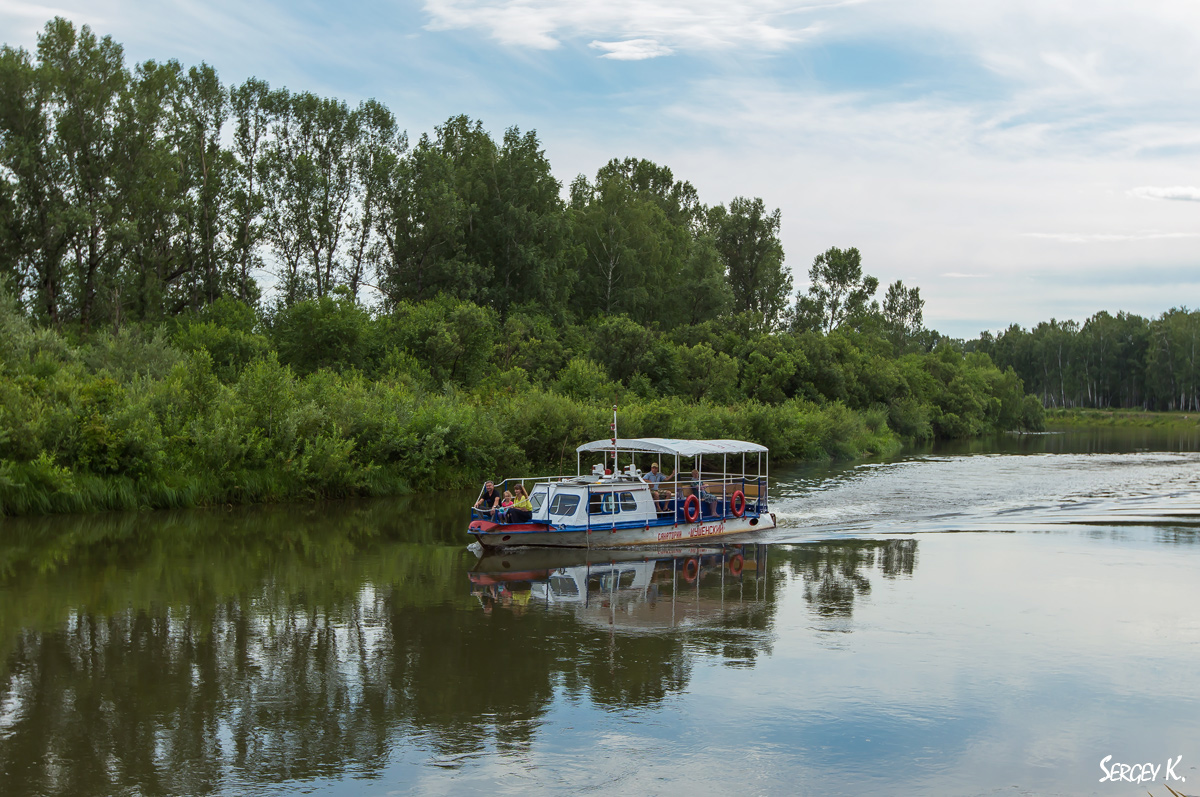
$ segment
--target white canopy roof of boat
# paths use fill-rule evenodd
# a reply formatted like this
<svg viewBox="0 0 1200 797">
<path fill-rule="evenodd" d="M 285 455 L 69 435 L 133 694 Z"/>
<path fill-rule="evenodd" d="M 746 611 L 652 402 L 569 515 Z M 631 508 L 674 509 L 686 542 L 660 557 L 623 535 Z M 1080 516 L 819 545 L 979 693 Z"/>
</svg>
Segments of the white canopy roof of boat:
<svg viewBox="0 0 1200 797">
<path fill-rule="evenodd" d="M 763 453 L 769 450 L 761 445 L 745 441 L 721 439 L 717 440 L 697 440 L 658 438 L 637 438 L 633 439 L 617 439 L 616 448 L 623 452 L 640 452 L 657 453 L 693 457 L 698 455 L 713 454 Z M 578 447 L 577 452 L 592 452 L 611 451 L 614 447 L 611 438 L 589 442 Z"/>
</svg>

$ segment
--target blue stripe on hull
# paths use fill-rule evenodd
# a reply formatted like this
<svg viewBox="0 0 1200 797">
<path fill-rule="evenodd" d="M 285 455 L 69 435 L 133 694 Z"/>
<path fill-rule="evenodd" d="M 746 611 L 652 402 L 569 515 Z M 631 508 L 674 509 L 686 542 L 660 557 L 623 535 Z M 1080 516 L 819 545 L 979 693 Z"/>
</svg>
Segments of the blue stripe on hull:
<svg viewBox="0 0 1200 797">
<path fill-rule="evenodd" d="M 477 541 L 488 547 L 523 546 L 572 547 L 615 547 L 680 543 L 692 543 L 714 537 L 748 533 L 774 528 L 776 524 L 773 516 L 747 513 L 744 517 L 706 520 L 692 524 L 678 524 L 669 520 L 657 523 L 629 523 L 610 525 L 601 528 L 569 527 L 549 531 L 535 530 L 506 530 L 501 526 L 489 532 L 471 532 Z"/>
</svg>

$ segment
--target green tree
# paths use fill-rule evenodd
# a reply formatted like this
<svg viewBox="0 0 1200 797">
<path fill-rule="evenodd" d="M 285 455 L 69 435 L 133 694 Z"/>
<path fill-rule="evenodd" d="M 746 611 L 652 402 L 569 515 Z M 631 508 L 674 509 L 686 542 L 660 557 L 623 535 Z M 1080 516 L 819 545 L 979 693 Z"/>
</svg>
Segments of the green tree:
<svg viewBox="0 0 1200 797">
<path fill-rule="evenodd" d="M 1151 343 L 1147 358 L 1148 382 L 1155 404 L 1161 409 L 1194 411 L 1200 409 L 1200 311 L 1189 311 L 1185 308 L 1172 308 L 1151 324 Z"/>
<path fill-rule="evenodd" d="M 709 212 L 707 221 L 717 250 L 721 256 L 732 295 L 733 312 L 751 312 L 760 314 L 766 330 L 776 329 L 785 322 L 792 289 L 792 276 L 785 266 L 783 249 L 779 237 L 781 214 L 779 208 L 768 214 L 762 199 L 737 197 L 728 206 L 718 205 Z"/>
<path fill-rule="evenodd" d="M 231 194 L 228 220 L 233 259 L 237 267 L 238 298 L 244 302 L 252 300 L 256 292 L 251 272 L 263 265 L 258 249 L 264 235 L 262 215 L 265 203 L 261 184 L 259 180 L 260 166 L 272 123 L 272 96 L 267 82 L 251 77 L 240 86 L 232 87 L 229 92 L 230 108 L 234 123 L 232 153 L 234 161 L 230 176 Z"/>
<path fill-rule="evenodd" d="M 923 311 L 924 301 L 920 296 L 919 287 L 907 288 L 902 281 L 898 280 L 888 287 L 881 310 L 885 332 L 898 354 L 903 353 L 909 342 L 919 335 L 923 327 Z"/>
<path fill-rule="evenodd" d="M 11 286 L 18 296 L 27 294 L 34 317 L 56 326 L 61 324 L 60 310 L 64 300 L 63 261 L 71 242 L 75 226 L 67 193 L 64 163 L 55 144 L 51 116 L 51 84 L 28 52 L 5 45 L 0 50 L 0 168 L 4 172 L 3 191 L 0 195 L 0 245 L 5 256 L 0 271 L 12 280 Z"/>
<path fill-rule="evenodd" d="M 170 121 L 174 152 L 179 161 L 180 183 L 181 256 L 190 282 L 190 304 L 194 308 L 214 301 L 226 292 L 245 293 L 234 285 L 227 267 L 229 248 L 224 232 L 230 194 L 228 186 L 233 157 L 221 146 L 222 132 L 229 115 L 229 98 L 213 67 L 203 64 L 180 75 Z"/>
<path fill-rule="evenodd" d="M 47 85 L 45 111 L 49 114 L 50 156 L 59 168 L 60 191 L 67 207 L 56 219 L 70 231 L 66 295 L 72 299 L 70 311 L 85 332 L 91 328 L 97 309 L 97 295 L 109 287 L 118 264 L 116 256 L 123 228 L 122 208 L 113 177 L 118 165 L 118 106 L 131 78 L 124 65 L 122 48 L 109 37 L 98 38 L 87 25 L 78 30 L 64 18 L 50 20 L 38 41 L 39 72 Z M 62 307 L 56 303 L 55 316 Z"/>
<path fill-rule="evenodd" d="M 359 117 L 341 100 L 322 98 L 307 92 L 292 95 L 283 90 L 272 95 L 271 105 L 276 121 L 262 161 L 267 236 L 285 268 L 282 278 L 285 303 L 290 304 L 307 296 L 323 297 L 343 281 L 343 249 L 351 219 L 355 182 L 355 153 L 360 137 Z"/>
<path fill-rule="evenodd" d="M 689 183 L 675 181 L 670 170 L 647 161 L 628 159 L 611 161 L 599 171 L 593 184 L 580 175 L 572 184 L 570 210 L 573 236 L 581 255 L 572 305 L 581 316 L 627 313 L 637 323 L 659 323 L 666 327 L 703 319 L 727 306 L 727 292 L 718 277 L 720 265 L 699 225 L 703 212 Z"/>
<path fill-rule="evenodd" d="M 534 130 L 522 134 L 517 127 L 507 129 L 499 146 L 478 121 L 457 115 L 436 129 L 436 147 L 452 166 L 455 191 L 461 207 L 462 235 L 456 260 L 470 264 L 479 288 L 477 300 L 504 314 L 515 305 L 532 302 L 562 305 L 571 287 L 563 266 L 568 237 L 560 184 L 552 175 L 549 163 Z"/>
<path fill-rule="evenodd" d="M 428 136 L 423 135 L 415 147 L 395 164 L 383 186 L 384 193 L 379 210 L 378 230 L 387 252 L 378 265 L 378 284 L 388 306 L 393 307 L 406 300 L 421 301 L 445 292 L 454 297 L 473 298 L 480 293 L 481 276 L 471 263 L 464 260 L 460 249 L 467 209 L 457 193 L 453 163 L 433 145 Z"/>
<path fill-rule="evenodd" d="M 368 100 L 360 105 L 356 112 L 359 119 L 359 138 L 353 156 L 357 198 L 351 210 L 350 231 L 351 237 L 345 272 L 345 280 L 351 296 L 357 301 L 360 288 L 372 271 L 377 271 L 384 252 L 384 245 L 378 234 L 377 221 L 386 198 L 389 176 L 407 145 L 406 135 L 398 130 L 394 116 L 386 107 L 374 100 Z"/>
<path fill-rule="evenodd" d="M 863 274 L 860 251 L 853 247 L 844 250 L 833 247 L 817 256 L 809 272 L 809 287 L 807 295 L 799 298 L 796 311 L 797 327 L 815 329 L 830 333 L 847 321 L 863 316 L 868 310 L 870 300 L 878 288 L 878 278 Z"/>
<path fill-rule="evenodd" d="M 280 310 L 272 321 L 272 335 L 281 361 L 299 375 L 305 375 L 323 368 L 339 371 L 349 368 L 362 368 L 371 356 L 372 319 L 368 311 L 358 305 L 345 286 L 339 286 L 333 295 L 301 301 Z"/>
</svg>

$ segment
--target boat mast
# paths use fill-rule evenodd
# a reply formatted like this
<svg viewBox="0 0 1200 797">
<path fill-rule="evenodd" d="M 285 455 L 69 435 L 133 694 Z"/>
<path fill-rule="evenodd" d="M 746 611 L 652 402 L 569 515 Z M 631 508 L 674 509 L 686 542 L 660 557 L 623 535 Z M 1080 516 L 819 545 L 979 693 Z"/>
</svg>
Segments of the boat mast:
<svg viewBox="0 0 1200 797">
<path fill-rule="evenodd" d="M 613 474 L 617 475 L 619 471 L 617 458 L 618 454 L 617 441 L 618 437 L 617 426 L 617 409 L 618 405 L 615 402 L 613 406 L 613 420 L 611 426 L 611 441 L 613 445 Z"/>
</svg>

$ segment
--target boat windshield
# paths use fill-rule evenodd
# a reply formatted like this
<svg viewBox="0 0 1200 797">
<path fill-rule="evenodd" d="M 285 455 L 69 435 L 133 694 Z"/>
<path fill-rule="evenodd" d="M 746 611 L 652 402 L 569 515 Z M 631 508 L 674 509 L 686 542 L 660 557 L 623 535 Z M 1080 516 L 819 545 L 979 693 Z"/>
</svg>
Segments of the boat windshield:
<svg viewBox="0 0 1200 797">
<path fill-rule="evenodd" d="M 580 503 L 580 496 L 577 494 L 557 494 L 554 498 L 550 506 L 550 513 L 554 515 L 570 515 L 574 514 Z"/>
</svg>

